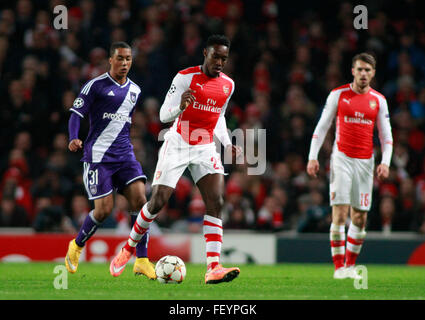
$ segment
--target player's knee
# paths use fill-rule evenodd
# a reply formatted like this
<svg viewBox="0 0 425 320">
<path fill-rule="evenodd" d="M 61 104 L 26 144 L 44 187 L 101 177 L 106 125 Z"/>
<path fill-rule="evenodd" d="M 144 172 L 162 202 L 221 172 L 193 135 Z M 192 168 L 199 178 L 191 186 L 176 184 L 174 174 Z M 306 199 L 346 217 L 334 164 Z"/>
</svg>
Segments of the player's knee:
<svg viewBox="0 0 425 320">
<path fill-rule="evenodd" d="M 338 216 L 334 217 L 332 222 L 338 225 L 344 225 L 346 221 L 346 217 L 344 216 Z"/>
<path fill-rule="evenodd" d="M 112 212 L 113 208 L 113 201 L 102 201 L 95 203 L 95 207 L 94 212 L 93 214 L 95 219 L 100 222 L 103 222 L 109 215 Z"/>
<path fill-rule="evenodd" d="M 138 211 L 144 206 L 147 201 L 147 200 L 145 195 L 142 195 L 136 198 L 131 200 L 130 204 L 131 206 L 131 210 L 134 211 Z"/>
<path fill-rule="evenodd" d="M 207 214 L 216 217 L 220 217 L 222 208 L 223 208 L 224 204 L 224 200 L 223 196 L 219 195 L 212 195 L 205 200 L 205 202 Z"/>
<path fill-rule="evenodd" d="M 101 208 L 97 208 L 95 209 L 93 214 L 95 219 L 99 222 L 103 222 L 109 215 L 113 208 L 108 206 L 102 206 Z"/>
<path fill-rule="evenodd" d="M 151 214 L 157 214 L 165 205 L 168 200 L 168 199 L 164 193 L 159 192 L 154 194 L 153 193 L 152 197 L 149 202 L 149 206 L 148 209 Z"/>
<path fill-rule="evenodd" d="M 148 209 L 151 214 L 157 214 L 165 205 L 168 201 L 174 189 L 170 187 L 156 185 L 156 186 L 153 187 L 152 194 L 148 204 Z"/>
</svg>

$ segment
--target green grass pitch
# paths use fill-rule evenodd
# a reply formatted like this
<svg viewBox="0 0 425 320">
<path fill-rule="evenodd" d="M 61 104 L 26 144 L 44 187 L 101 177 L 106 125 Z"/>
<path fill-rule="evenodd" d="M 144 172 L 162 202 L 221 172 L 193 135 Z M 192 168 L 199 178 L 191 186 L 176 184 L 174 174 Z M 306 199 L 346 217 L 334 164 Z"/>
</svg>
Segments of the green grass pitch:
<svg viewBox="0 0 425 320">
<path fill-rule="evenodd" d="M 240 265 L 241 273 L 234 281 L 215 285 L 204 285 L 205 265 L 187 264 L 187 276 L 182 284 L 161 284 L 141 276 L 135 277 L 132 272 L 132 265 L 128 265 L 123 274 L 116 279 L 109 274 L 109 264 L 81 263 L 76 274 L 68 274 L 67 289 L 55 289 L 54 285 L 55 277 L 66 274 L 53 272 L 58 263 L 0 263 L 0 300 L 162 300 L 394 300 L 425 300 L 425 267 L 416 267 L 400 265 L 367 265 L 367 289 L 356 289 L 352 279 L 336 280 L 332 278 L 334 267 L 330 264 L 279 264 L 267 266 L 257 265 Z"/>
</svg>

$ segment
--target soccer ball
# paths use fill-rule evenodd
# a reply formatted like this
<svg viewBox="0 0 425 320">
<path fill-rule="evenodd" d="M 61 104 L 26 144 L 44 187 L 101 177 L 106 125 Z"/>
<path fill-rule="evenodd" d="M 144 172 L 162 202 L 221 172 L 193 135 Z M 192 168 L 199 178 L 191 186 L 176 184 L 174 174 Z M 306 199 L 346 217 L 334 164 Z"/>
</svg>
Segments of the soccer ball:
<svg viewBox="0 0 425 320">
<path fill-rule="evenodd" d="M 183 260 L 176 256 L 168 255 L 163 257 L 156 263 L 155 270 L 157 276 L 157 280 L 161 283 L 181 283 L 184 279 L 186 275 L 186 268 Z"/>
</svg>

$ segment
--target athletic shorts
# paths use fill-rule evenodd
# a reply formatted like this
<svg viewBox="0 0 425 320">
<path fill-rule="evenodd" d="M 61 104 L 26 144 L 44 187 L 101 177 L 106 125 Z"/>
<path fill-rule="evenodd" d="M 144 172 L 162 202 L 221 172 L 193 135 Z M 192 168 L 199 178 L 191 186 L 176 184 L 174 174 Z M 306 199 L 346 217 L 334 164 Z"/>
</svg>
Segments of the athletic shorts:
<svg viewBox="0 0 425 320">
<path fill-rule="evenodd" d="M 186 168 L 188 168 L 195 184 L 203 177 L 208 174 L 225 174 L 220 155 L 216 150 L 216 146 L 214 142 L 209 144 L 195 145 L 190 145 L 184 141 L 180 134 L 170 131 L 166 133 L 164 142 L 159 151 L 158 157 L 158 161 L 154 175 L 152 186 L 157 185 L 164 185 L 175 188 L 178 181 L 184 172 Z"/>
<path fill-rule="evenodd" d="M 146 183 L 146 177 L 139 162 L 137 161 L 128 161 L 126 162 L 102 163 L 94 163 L 84 162 L 84 171 L 83 178 L 85 187 L 89 200 L 93 200 L 104 197 L 115 191 L 122 193 L 126 186 L 135 181 L 141 179 Z"/>
<path fill-rule="evenodd" d="M 335 146 L 331 156 L 330 173 L 330 202 L 331 206 L 334 205 L 344 204 L 351 205 L 353 208 L 364 211 L 369 211 L 371 206 L 372 198 L 374 167 L 374 157 L 367 159 L 362 159 L 352 158 L 347 156 L 336 148 Z"/>
</svg>

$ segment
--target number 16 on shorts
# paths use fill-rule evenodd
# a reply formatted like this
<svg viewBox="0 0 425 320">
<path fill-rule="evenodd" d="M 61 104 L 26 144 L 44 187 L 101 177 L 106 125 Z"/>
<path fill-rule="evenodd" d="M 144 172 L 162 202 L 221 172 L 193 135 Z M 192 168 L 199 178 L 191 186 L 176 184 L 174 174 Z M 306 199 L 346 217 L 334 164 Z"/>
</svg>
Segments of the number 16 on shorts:
<svg viewBox="0 0 425 320">
<path fill-rule="evenodd" d="M 360 193 L 360 203 L 361 207 L 368 207 L 370 203 L 369 193 Z"/>
</svg>

